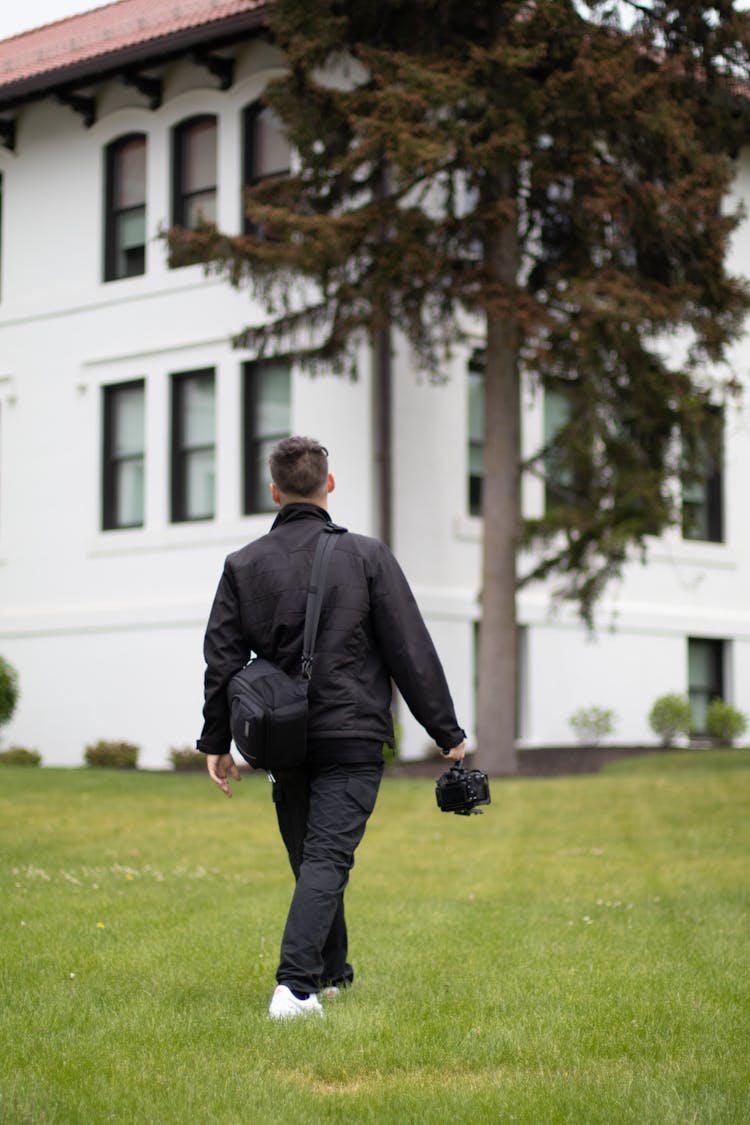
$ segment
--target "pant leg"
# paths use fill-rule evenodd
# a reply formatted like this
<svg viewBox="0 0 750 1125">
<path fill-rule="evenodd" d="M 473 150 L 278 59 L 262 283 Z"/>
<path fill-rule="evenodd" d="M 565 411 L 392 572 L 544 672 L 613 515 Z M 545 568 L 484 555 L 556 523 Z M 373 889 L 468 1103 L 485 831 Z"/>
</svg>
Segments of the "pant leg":
<svg viewBox="0 0 750 1125">
<path fill-rule="evenodd" d="M 307 776 L 306 802 L 301 778 L 288 779 L 288 794 L 277 805 L 277 816 L 296 878 L 296 884 L 283 936 L 277 980 L 298 991 L 316 992 L 321 979 L 351 980 L 351 969 L 346 962 L 346 929 L 342 899 L 357 848 L 376 800 L 383 768 L 380 763 L 347 766 L 322 766 L 311 770 Z M 286 778 L 282 776 L 279 787 L 284 791 Z"/>
<path fill-rule="evenodd" d="M 299 877 L 302 862 L 304 839 L 306 834 L 309 803 L 309 771 L 305 768 L 281 772 L 273 785 L 273 797 L 280 831 L 296 881 Z M 331 984 L 346 985 L 353 981 L 354 974 L 352 966 L 347 962 L 348 938 L 342 897 L 339 902 L 330 930 L 323 947 L 323 970 L 320 982 L 322 986 Z"/>
</svg>

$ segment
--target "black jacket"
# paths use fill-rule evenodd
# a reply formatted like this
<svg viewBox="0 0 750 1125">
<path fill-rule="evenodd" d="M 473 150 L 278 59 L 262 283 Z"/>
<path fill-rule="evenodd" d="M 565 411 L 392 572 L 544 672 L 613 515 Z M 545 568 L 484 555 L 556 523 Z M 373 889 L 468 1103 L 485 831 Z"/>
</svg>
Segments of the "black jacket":
<svg viewBox="0 0 750 1125">
<path fill-rule="evenodd" d="M 392 744 L 391 677 L 411 711 L 441 748 L 450 749 L 466 737 L 458 725 L 443 669 L 405 576 L 390 551 L 379 540 L 348 532 L 339 537 L 328 568 L 309 693 L 308 736 L 314 740 L 366 740 Z M 291 675 L 299 673 L 307 592 L 315 545 L 329 514 L 323 509 L 308 503 L 287 505 L 281 510 L 270 532 L 227 557 L 210 615 L 204 641 L 205 677 L 204 727 L 197 748 L 211 754 L 228 753 L 231 740 L 226 689 L 229 679 L 254 653 L 273 661 Z"/>
</svg>

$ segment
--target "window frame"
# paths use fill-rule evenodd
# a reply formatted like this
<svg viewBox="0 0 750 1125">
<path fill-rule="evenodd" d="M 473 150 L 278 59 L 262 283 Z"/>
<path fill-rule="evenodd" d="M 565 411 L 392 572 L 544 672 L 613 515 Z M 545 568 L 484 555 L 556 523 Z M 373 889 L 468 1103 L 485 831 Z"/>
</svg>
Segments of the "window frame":
<svg viewBox="0 0 750 1125">
<path fill-rule="evenodd" d="M 146 395 L 146 381 L 144 377 L 102 385 L 101 416 L 101 527 L 103 531 L 124 530 L 141 528 L 145 526 L 145 470 L 146 460 L 145 421 L 142 447 L 139 453 L 123 455 L 119 457 L 113 456 L 113 445 L 115 414 L 113 404 L 117 394 L 127 390 L 140 388 L 143 394 L 144 414 L 145 419 Z M 140 460 L 144 470 L 144 492 L 142 500 L 143 515 L 140 521 L 124 523 L 117 522 L 119 468 L 125 463 L 131 463 Z"/>
<path fill-rule="evenodd" d="M 218 156 L 219 122 L 218 115 L 214 113 L 200 113 L 185 119 L 172 128 L 172 224 L 187 230 L 193 230 L 185 222 L 186 201 L 197 195 L 201 195 L 213 190 L 216 209 L 218 206 Z M 190 129 L 209 122 L 213 124 L 215 132 L 217 153 L 214 168 L 214 183 L 197 191 L 188 192 L 183 190 L 185 169 L 184 148 L 184 140 Z"/>
<path fill-rule="evenodd" d="M 484 357 L 476 354 L 470 358 L 467 369 L 466 400 L 466 454 L 467 458 L 466 497 L 467 512 L 470 516 L 481 517 L 482 513 L 484 472 L 472 473 L 472 453 L 478 454 L 478 459 L 484 466 L 485 396 L 485 368 Z M 481 397 L 481 426 L 482 434 L 480 438 L 472 438 L 470 420 L 470 397 L 472 385 Z"/>
<path fill-rule="evenodd" d="M 136 130 L 116 138 L 105 146 L 105 202 L 104 260 L 103 273 L 104 281 L 109 282 L 144 275 L 146 271 L 147 239 L 145 229 L 147 209 L 147 179 L 144 171 L 143 203 L 136 206 L 115 208 L 116 182 L 115 169 L 118 156 L 124 147 L 135 140 L 143 141 L 145 163 L 148 159 L 148 135 Z M 144 217 L 143 268 L 133 273 L 120 273 L 117 268 L 118 248 L 116 238 L 119 218 L 128 212 L 138 211 L 142 206 Z"/>
<path fill-rule="evenodd" d="M 242 378 L 243 464 L 243 486 L 242 491 L 243 511 L 245 515 L 265 514 L 274 511 L 267 480 L 261 485 L 255 473 L 257 458 L 255 454 L 259 444 L 271 441 L 275 442 L 291 435 L 291 406 L 292 376 L 291 369 L 286 364 L 289 387 L 289 427 L 283 431 L 259 435 L 258 430 L 258 417 L 261 400 L 260 391 L 260 380 L 256 377 L 265 368 L 279 364 L 279 360 L 256 360 L 243 363 Z"/>
<path fill-rule="evenodd" d="M 257 162 L 257 123 L 262 113 L 271 108 L 261 100 L 257 100 L 244 107 L 242 114 L 242 170 L 243 174 L 242 209 L 243 234 L 252 235 L 260 239 L 272 239 L 273 235 L 265 229 L 263 225 L 252 223 L 247 215 L 245 205 L 245 194 L 248 189 L 268 179 L 288 175 L 291 169 L 291 146 L 289 146 L 289 163 L 286 168 L 266 173 L 258 173 L 256 168 Z"/>
<path fill-rule="evenodd" d="M 713 699 L 725 699 L 725 667 L 727 642 L 722 638 L 688 637 L 687 650 L 688 676 L 688 696 L 691 707 L 691 717 L 692 733 L 705 736 L 706 730 L 694 719 L 700 708 L 704 713 Z M 691 678 L 691 647 L 699 645 L 709 652 L 709 664 L 711 665 L 710 682 L 703 684 L 695 684 Z"/>
<path fill-rule="evenodd" d="M 704 460 L 705 471 L 699 480 L 690 483 L 686 482 L 684 472 L 681 478 L 681 497 L 682 511 L 681 530 L 683 541 L 695 542 L 725 543 L 724 463 L 724 412 L 722 407 L 712 407 L 708 425 L 716 425 L 718 429 L 716 447 L 714 451 L 710 437 L 706 444 Z M 687 494 L 690 489 L 701 492 L 701 499 L 696 501 Z M 690 520 L 690 513 L 698 510 L 699 520 Z M 705 526 L 706 534 L 700 534 Z"/>
<path fill-rule="evenodd" d="M 215 482 L 217 445 L 216 438 L 216 371 L 214 366 L 171 373 L 170 392 L 171 425 L 170 430 L 170 524 L 205 522 L 216 518 L 216 486 Z M 184 439 L 185 417 L 183 406 L 185 389 L 189 382 L 200 379 L 210 380 L 214 395 L 214 433 L 212 442 L 187 446 Z M 187 514 L 188 510 L 187 466 L 191 455 L 208 452 L 213 453 L 214 491 L 211 513 L 195 516 Z"/>
</svg>

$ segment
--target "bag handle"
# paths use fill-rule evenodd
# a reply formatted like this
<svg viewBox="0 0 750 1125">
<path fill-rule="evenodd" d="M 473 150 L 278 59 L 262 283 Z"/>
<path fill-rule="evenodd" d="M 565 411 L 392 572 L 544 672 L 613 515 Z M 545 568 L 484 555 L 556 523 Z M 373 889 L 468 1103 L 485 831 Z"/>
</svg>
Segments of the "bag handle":
<svg viewBox="0 0 750 1125">
<path fill-rule="evenodd" d="M 303 640 L 302 677 L 307 681 L 311 680 L 315 645 L 325 586 L 325 579 L 329 561 L 338 541 L 338 536 L 347 530 L 333 523 L 326 526 L 317 541 L 307 598 Z"/>
</svg>

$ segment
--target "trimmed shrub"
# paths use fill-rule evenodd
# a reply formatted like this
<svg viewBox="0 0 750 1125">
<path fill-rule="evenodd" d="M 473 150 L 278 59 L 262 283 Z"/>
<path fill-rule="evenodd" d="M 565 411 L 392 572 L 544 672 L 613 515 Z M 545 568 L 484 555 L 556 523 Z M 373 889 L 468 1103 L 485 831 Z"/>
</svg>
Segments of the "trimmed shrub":
<svg viewBox="0 0 750 1125">
<path fill-rule="evenodd" d="M 746 716 L 732 705 L 720 699 L 715 699 L 709 704 L 706 714 L 706 731 L 709 736 L 722 744 L 731 745 L 735 739 L 744 733 L 748 724 Z"/>
<path fill-rule="evenodd" d="M 19 694 L 19 687 L 18 674 L 14 667 L 0 655 L 0 726 L 6 724 L 11 718 L 15 710 Z"/>
<path fill-rule="evenodd" d="M 180 772 L 204 772 L 206 769 L 206 755 L 200 751 L 187 747 L 181 748 L 171 748 L 169 756 L 170 761 L 174 770 Z"/>
<path fill-rule="evenodd" d="M 661 739 L 663 746 L 671 746 L 677 734 L 689 735 L 692 721 L 691 707 L 688 698 L 677 693 L 670 693 L 657 698 L 649 714 L 649 723 L 652 729 Z"/>
<path fill-rule="evenodd" d="M 588 708 L 579 708 L 571 717 L 569 721 L 580 743 L 590 745 L 596 745 L 605 737 L 613 733 L 616 725 L 616 713 L 612 710 L 595 706 Z"/>
<path fill-rule="evenodd" d="M 0 765 L 4 765 L 27 766 L 31 767 L 40 765 L 43 757 L 36 751 L 21 747 L 11 747 L 5 751 L 0 752 Z"/>
<path fill-rule="evenodd" d="M 84 759 L 87 766 L 97 768 L 130 769 L 137 769 L 137 760 L 140 749 L 137 745 L 124 742 L 101 740 L 96 743 L 85 748 Z"/>
</svg>

